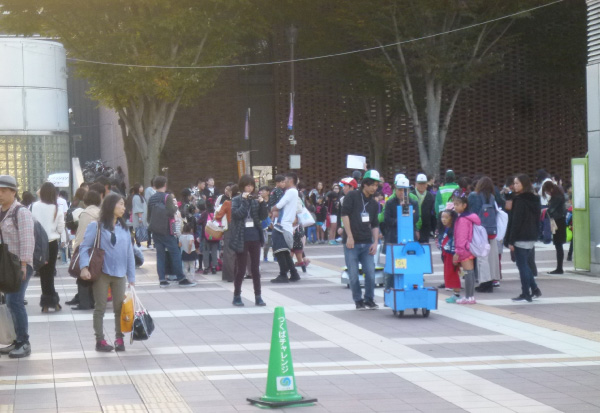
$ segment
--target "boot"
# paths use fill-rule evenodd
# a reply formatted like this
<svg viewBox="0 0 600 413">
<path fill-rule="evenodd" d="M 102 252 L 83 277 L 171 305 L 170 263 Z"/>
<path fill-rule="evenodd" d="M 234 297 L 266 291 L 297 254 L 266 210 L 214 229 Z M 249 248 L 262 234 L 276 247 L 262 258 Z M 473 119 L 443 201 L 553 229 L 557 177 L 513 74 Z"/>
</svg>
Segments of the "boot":
<svg viewBox="0 0 600 413">
<path fill-rule="evenodd" d="M 258 306 L 266 306 L 266 304 L 262 299 L 260 295 L 256 295 L 255 298 L 255 305 Z"/>
<path fill-rule="evenodd" d="M 234 295 L 233 302 L 231 303 L 235 306 L 244 306 L 244 304 L 241 298 L 242 297 L 238 295 Z"/>
</svg>

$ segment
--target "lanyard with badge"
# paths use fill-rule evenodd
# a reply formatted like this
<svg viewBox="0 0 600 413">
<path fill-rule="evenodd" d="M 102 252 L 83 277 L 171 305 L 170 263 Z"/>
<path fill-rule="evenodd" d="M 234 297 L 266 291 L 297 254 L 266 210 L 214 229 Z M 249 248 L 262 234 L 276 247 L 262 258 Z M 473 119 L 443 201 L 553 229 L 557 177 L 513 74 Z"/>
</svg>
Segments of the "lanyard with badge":
<svg viewBox="0 0 600 413">
<path fill-rule="evenodd" d="M 253 228 L 254 226 L 254 221 L 252 217 L 251 216 L 251 209 L 252 201 L 250 200 L 248 209 L 248 213 L 246 218 L 245 221 L 245 227 L 248 228 Z"/>
<path fill-rule="evenodd" d="M 361 192 L 361 197 L 363 204 L 363 210 L 361 214 L 361 220 L 363 223 L 367 223 L 370 222 L 370 218 L 369 214 L 366 210 L 366 206 L 370 203 L 370 200 L 365 204 L 364 196 Z"/>
</svg>

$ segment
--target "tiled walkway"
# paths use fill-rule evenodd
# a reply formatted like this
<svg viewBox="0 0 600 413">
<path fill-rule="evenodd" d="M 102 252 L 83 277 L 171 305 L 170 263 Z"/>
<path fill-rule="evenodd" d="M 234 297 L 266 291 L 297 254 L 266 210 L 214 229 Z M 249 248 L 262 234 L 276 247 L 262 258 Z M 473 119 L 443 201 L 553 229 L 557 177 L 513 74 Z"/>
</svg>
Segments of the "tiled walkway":
<svg viewBox="0 0 600 413">
<path fill-rule="evenodd" d="M 537 249 L 538 283 L 545 295 L 531 304 L 513 303 L 509 299 L 519 293 L 518 271 L 505 253 L 502 286 L 490 294 L 478 294 L 478 305 L 463 307 L 443 302 L 448 293 L 440 290 L 439 309 L 428 318 L 417 316 L 394 317 L 390 309 L 356 312 L 348 289 L 340 283 L 341 247 L 322 246 L 306 248 L 313 262 L 301 283 L 276 286 L 267 281 L 276 275 L 277 265 L 272 262 L 262 264 L 264 308 L 254 307 L 250 281 L 243 284 L 244 308 L 234 308 L 231 304 L 233 284 L 220 282 L 220 275 L 199 276 L 199 285 L 192 289 L 158 289 L 153 250 L 145 252 L 147 263 L 138 271 L 138 293 L 155 320 L 156 330 L 150 340 L 128 345 L 125 353 L 95 353 L 90 312 L 71 311 L 66 305 L 61 312 L 42 315 L 37 304 L 40 292 L 39 279 L 33 280 L 28 291 L 32 356 L 21 360 L 0 359 L 0 412 L 230 412 L 259 410 L 246 402 L 246 397 L 261 396 L 265 390 L 273 307 L 285 306 L 299 392 L 320 399 L 315 406 L 286 409 L 291 412 L 551 412 L 600 411 L 600 279 L 580 275 L 548 276 L 543 273 L 554 268 L 552 247 L 539 245 Z M 56 281 L 63 302 L 75 295 L 75 284 L 62 268 Z M 439 257 L 434 253 L 434 274 L 426 276 L 427 285 L 437 286 L 442 279 Z M 112 329 L 112 315 L 107 314 L 105 326 L 108 337 Z M 383 290 L 375 290 L 381 305 Z"/>
</svg>

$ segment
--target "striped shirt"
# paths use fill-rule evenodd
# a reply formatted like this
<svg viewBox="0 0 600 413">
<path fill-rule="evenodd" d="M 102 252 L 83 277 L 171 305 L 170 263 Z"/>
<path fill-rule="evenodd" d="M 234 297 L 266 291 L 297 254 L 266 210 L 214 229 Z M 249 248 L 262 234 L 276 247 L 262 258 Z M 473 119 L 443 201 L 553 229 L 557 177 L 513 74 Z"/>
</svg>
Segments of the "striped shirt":
<svg viewBox="0 0 600 413">
<path fill-rule="evenodd" d="M 34 233 L 34 225 L 33 218 L 30 211 L 24 207 L 19 208 L 17 214 L 18 230 L 15 226 L 15 222 L 14 217 L 15 209 L 20 203 L 16 199 L 9 209 L 5 217 L 0 224 L 2 235 L 3 243 L 7 244 L 10 252 L 18 256 L 20 261 L 25 262 L 31 266 L 33 262 L 33 256 L 35 244 Z"/>
</svg>

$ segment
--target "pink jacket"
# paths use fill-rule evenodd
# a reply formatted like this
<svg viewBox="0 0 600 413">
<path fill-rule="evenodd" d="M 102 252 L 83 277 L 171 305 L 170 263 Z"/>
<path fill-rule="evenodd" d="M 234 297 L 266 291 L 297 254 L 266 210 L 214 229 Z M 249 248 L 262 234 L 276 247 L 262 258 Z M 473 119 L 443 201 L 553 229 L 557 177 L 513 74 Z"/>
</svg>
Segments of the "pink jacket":
<svg viewBox="0 0 600 413">
<path fill-rule="evenodd" d="M 481 225 L 481 221 L 477 214 L 471 213 L 464 213 L 459 216 L 454 225 L 455 251 L 458 255 L 461 262 L 471 258 L 472 254 L 469 247 L 473 236 L 473 224 Z"/>
</svg>

